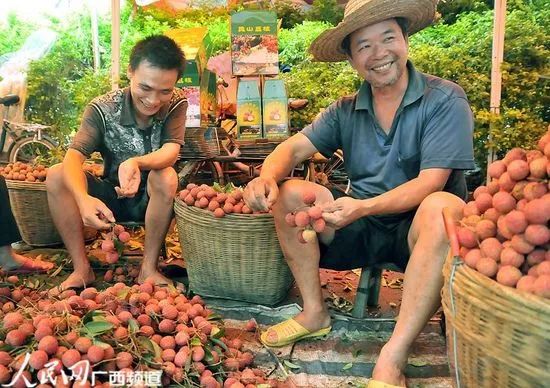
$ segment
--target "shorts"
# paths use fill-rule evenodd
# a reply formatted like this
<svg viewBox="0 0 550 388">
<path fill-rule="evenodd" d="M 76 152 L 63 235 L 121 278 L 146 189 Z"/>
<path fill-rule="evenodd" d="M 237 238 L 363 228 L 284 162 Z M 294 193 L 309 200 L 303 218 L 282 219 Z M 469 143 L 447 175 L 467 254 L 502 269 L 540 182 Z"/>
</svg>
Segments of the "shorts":
<svg viewBox="0 0 550 388">
<path fill-rule="evenodd" d="M 404 213 L 380 216 L 369 216 L 361 218 L 341 229 L 335 231 L 334 239 L 328 246 L 320 243 L 320 268 L 324 268 L 336 270 L 348 270 L 383 263 L 392 263 L 404 271 L 407 265 L 410 254 L 408 244 L 408 233 L 415 214 L 415 210 Z M 330 189 L 335 199 L 345 196 L 350 196 L 337 189 Z"/>
<path fill-rule="evenodd" d="M 137 194 L 132 198 L 123 198 L 119 199 L 114 186 L 119 186 L 106 179 L 100 179 L 91 174 L 86 171 L 86 176 L 88 187 L 88 194 L 103 201 L 108 208 L 112 211 L 117 222 L 144 222 L 145 215 L 149 199 L 146 188 L 146 180 L 142 179 Z"/>
</svg>

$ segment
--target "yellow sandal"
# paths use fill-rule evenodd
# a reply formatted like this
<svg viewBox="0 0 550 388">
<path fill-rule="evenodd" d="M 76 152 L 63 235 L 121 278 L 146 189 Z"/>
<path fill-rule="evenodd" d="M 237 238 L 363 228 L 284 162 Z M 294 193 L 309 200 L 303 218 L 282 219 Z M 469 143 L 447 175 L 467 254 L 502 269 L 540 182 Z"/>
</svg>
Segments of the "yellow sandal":
<svg viewBox="0 0 550 388">
<path fill-rule="evenodd" d="M 260 339 L 263 344 L 270 347 L 281 347 L 304 339 L 325 336 L 331 331 L 331 326 L 312 332 L 304 327 L 294 319 L 290 318 L 271 327 L 260 335 Z M 277 342 L 270 342 L 268 339 L 268 333 L 273 330 L 277 335 Z"/>
</svg>

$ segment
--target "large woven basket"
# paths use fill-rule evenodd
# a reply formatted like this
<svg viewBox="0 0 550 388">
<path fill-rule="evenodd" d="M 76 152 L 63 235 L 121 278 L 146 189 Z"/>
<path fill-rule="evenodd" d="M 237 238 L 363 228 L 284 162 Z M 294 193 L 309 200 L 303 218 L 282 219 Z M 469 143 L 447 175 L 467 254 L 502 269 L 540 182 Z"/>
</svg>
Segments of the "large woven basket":
<svg viewBox="0 0 550 388">
<path fill-rule="evenodd" d="M 216 218 L 208 211 L 187 205 L 177 198 L 174 206 L 182 251 L 187 265 L 190 287 L 194 292 L 203 296 L 231 299 L 266 305 L 275 305 L 285 298 L 293 282 L 293 277 L 285 261 L 277 239 L 272 215 L 257 215 L 229 214 L 222 218 Z"/>
<path fill-rule="evenodd" d="M 33 246 L 47 246 L 61 244 L 62 240 L 54 225 L 49 209 L 47 200 L 46 185 L 42 182 L 30 182 L 10 180 L 6 180 L 6 184 L 8 189 L 12 211 L 16 220 L 21 236 L 24 242 Z"/>
<path fill-rule="evenodd" d="M 454 371 L 457 386 L 477 388 L 482 387 L 492 388 L 515 387 L 550 387 L 550 300 L 502 285 L 463 264 L 461 260 L 449 256 L 444 267 L 445 284 L 442 293 L 442 301 L 447 323 L 449 357 Z"/>
<path fill-rule="evenodd" d="M 181 147 L 180 154 L 180 158 L 184 160 L 199 160 L 211 158 L 220 154 L 220 150 L 217 133 L 217 128 L 213 127 L 209 127 L 207 128 L 203 127 L 201 128 L 186 128 L 185 135 L 185 144 Z"/>
</svg>

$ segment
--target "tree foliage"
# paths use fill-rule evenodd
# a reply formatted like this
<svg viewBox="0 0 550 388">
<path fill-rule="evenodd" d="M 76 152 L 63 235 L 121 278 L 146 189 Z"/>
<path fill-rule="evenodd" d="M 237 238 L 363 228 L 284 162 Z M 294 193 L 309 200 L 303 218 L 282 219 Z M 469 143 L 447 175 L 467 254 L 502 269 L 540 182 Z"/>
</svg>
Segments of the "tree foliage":
<svg viewBox="0 0 550 388">
<path fill-rule="evenodd" d="M 500 154 L 515 146 L 530 148 L 550 120 L 549 53 L 550 8 L 545 0 L 508 0 L 501 110 L 500 117 L 492 114 L 489 105 L 491 78 L 491 57 L 494 1 L 490 0 L 440 1 L 438 9 L 442 16 L 439 23 L 410 37 L 410 56 L 419 70 L 456 82 L 465 89 L 475 115 L 475 150 L 479 163 L 483 164 L 488 146 L 494 146 Z M 54 125 L 61 136 L 69 136 L 78 126 L 81 112 L 88 101 L 109 89 L 110 52 L 110 18 L 99 19 L 99 37 L 101 56 L 101 69 L 94 73 L 91 42 L 90 18 L 86 15 L 77 15 L 62 23 L 52 18 L 51 25 L 59 34 L 59 40 L 48 55 L 32 64 L 28 74 L 28 98 L 26 114 L 29 120 Z M 310 103 L 307 109 L 293 114 L 293 126 L 303 126 L 310 122 L 318 113 L 339 97 L 355 92 L 361 82 L 348 63 L 313 63 L 307 51 L 310 43 L 323 31 L 341 21 L 343 9 L 333 0 L 316 0 L 308 12 L 295 9 L 288 0 L 275 2 L 274 9 L 283 20 L 279 36 L 280 62 L 291 66 L 291 71 L 280 76 L 286 81 L 290 97 L 308 98 Z M 125 83 L 126 64 L 132 46 L 141 38 L 173 28 L 208 26 L 216 54 L 229 49 L 229 10 L 207 7 L 179 12 L 169 12 L 152 8 L 132 8 L 130 1 L 121 16 L 121 85 Z M 17 49 L 32 30 L 30 26 L 10 15 L 7 26 L 0 26 L 0 54 Z"/>
</svg>

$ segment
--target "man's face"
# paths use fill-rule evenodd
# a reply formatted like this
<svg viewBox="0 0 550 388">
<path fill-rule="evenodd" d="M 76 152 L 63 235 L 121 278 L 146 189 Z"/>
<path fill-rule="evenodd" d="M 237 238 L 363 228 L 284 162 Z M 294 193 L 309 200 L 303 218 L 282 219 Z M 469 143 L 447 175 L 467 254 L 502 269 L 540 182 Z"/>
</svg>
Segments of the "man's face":
<svg viewBox="0 0 550 388">
<path fill-rule="evenodd" d="M 350 44 L 351 56 L 349 60 L 351 64 L 362 78 L 369 82 L 373 88 L 382 88 L 394 85 L 406 70 L 406 65 L 408 54 L 408 40 L 404 37 L 401 29 L 394 19 L 389 19 L 378 23 L 367 26 L 353 32 L 350 37 Z"/>
<path fill-rule="evenodd" d="M 170 101 L 178 76 L 178 71 L 175 69 L 167 70 L 152 66 L 147 60 L 141 62 L 135 70 L 128 69 L 128 76 L 130 80 L 130 88 L 133 105 L 138 116 L 145 118 L 155 115 L 160 110 L 162 106 Z"/>
</svg>

